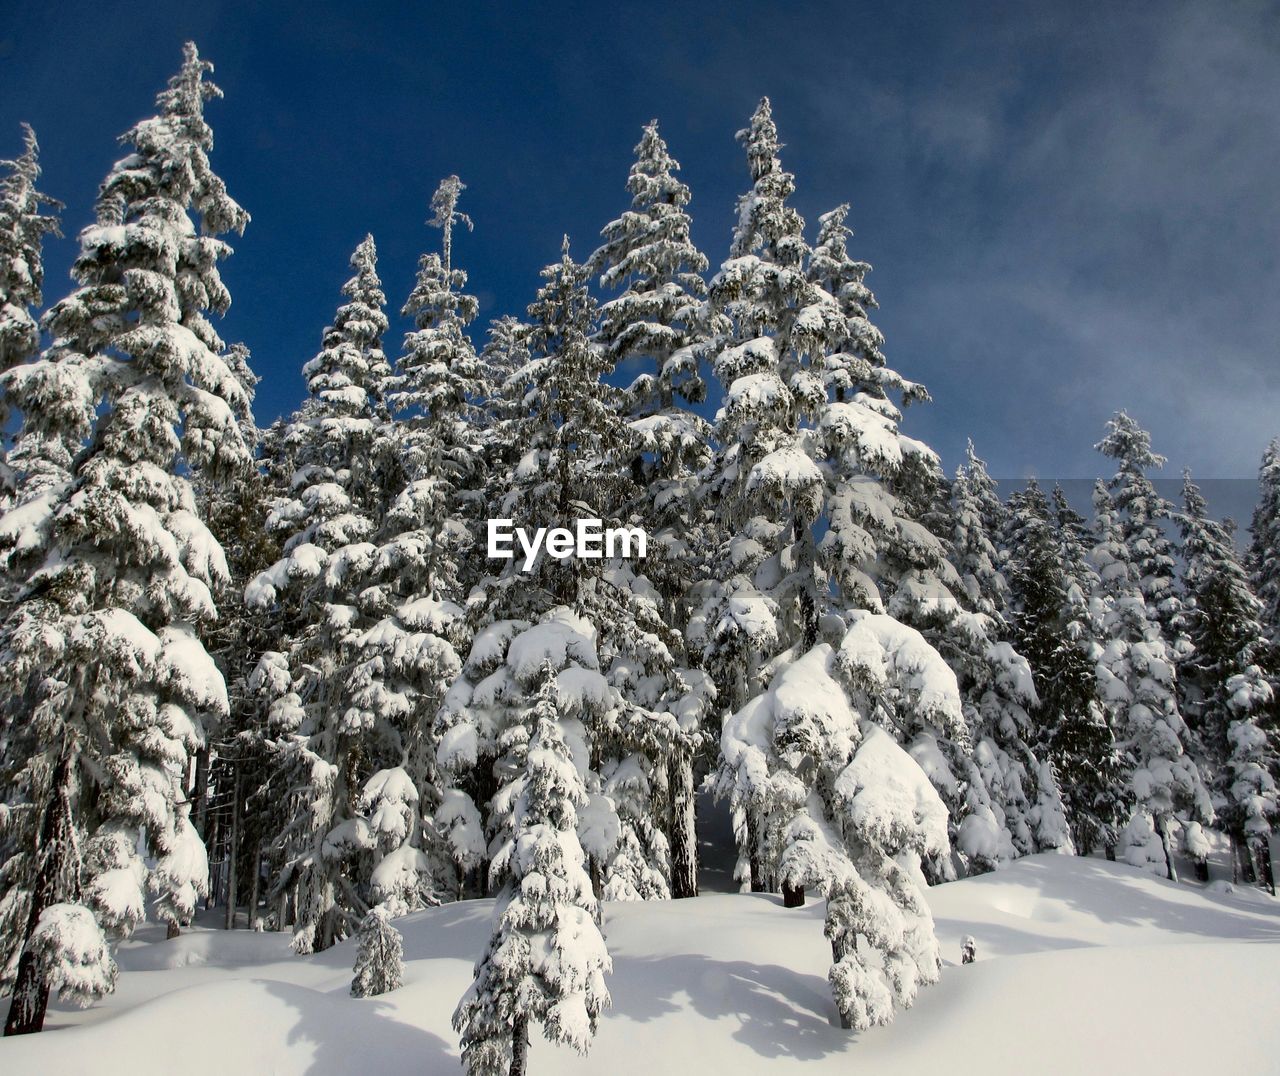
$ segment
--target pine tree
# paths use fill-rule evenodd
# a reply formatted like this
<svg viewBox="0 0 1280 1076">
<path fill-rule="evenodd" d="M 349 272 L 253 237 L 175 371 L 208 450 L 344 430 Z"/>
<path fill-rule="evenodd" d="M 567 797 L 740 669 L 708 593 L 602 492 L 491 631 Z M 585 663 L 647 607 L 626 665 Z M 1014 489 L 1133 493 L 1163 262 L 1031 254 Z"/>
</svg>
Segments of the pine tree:
<svg viewBox="0 0 1280 1076">
<path fill-rule="evenodd" d="M 959 637 L 960 646 L 951 645 L 953 652 L 969 652 L 956 662 L 975 748 L 974 754 L 1000 825 L 1007 830 L 1018 854 L 1072 848 L 1062 796 L 1053 768 L 1039 756 L 1030 714 L 1041 702 L 1029 660 L 1012 644 L 1012 632 L 1007 611 L 1010 587 L 996 545 L 1007 515 L 985 466 L 969 442 L 965 464 L 959 470 L 951 488 L 950 511 L 953 562 L 961 577 L 960 599 L 978 619 L 954 619 L 951 634 Z"/>
<path fill-rule="evenodd" d="M 289 498 L 274 510 L 267 525 L 283 538 L 283 557 L 247 587 L 246 603 L 264 611 L 277 605 L 289 645 L 288 662 L 302 709 L 286 709 L 275 730 L 276 765 L 293 773 L 292 809 L 275 841 L 290 851 L 279 886 L 298 885 L 299 893 L 293 945 L 301 953 L 327 948 L 357 926 L 367 907 L 364 892 L 377 842 L 356 804 L 364 782 L 386 754 L 400 748 L 401 736 L 386 710 L 369 705 L 365 645 L 386 603 L 377 583 L 379 552 L 373 540 L 398 481 L 398 467 L 385 399 L 391 372 L 381 345 L 387 325 L 372 236 L 358 245 L 350 261 L 355 274 L 342 289 L 347 299 L 324 334 L 322 350 L 304 367 L 310 396 L 286 430 L 283 442 L 296 467 Z M 417 651 L 404 659 L 409 664 L 423 656 Z"/>
<path fill-rule="evenodd" d="M 787 203 L 795 188 L 794 176 L 781 168 L 779 138 L 767 97 L 737 137 L 746 149 L 752 188 L 738 200 L 738 221 L 729 258 L 710 283 L 710 307 L 719 333 L 712 364 L 725 398 L 716 420 L 720 450 L 706 492 L 715 508 L 719 545 L 695 597 L 700 605 L 689 623 L 688 639 L 715 680 L 722 704 L 735 711 L 767 686 L 769 662 L 793 646 L 803 652 L 816 643 L 826 586 L 813 531 L 825 503 L 824 475 L 815 459 L 820 450 L 816 422 L 827 396 L 820 369 L 823 355 L 838 338 L 845 322 L 833 298 L 807 277 L 803 218 Z M 752 816 L 753 807 L 736 804 L 743 873 L 749 868 L 752 889 L 769 888 L 768 868 L 761 843 L 766 820 Z"/>
<path fill-rule="evenodd" d="M 824 642 L 779 670 L 770 687 L 726 721 L 722 743 L 725 762 L 721 781 L 733 781 L 736 801 L 755 801 L 757 817 L 768 821 L 767 841 L 777 849 L 778 869 L 784 888 L 815 887 L 827 897 L 826 933 L 833 949 L 832 988 L 845 1026 L 861 1029 L 890 1021 L 898 1007 L 910 1007 L 920 986 L 938 981 L 940 961 L 920 867 L 922 857 L 941 858 L 947 855 L 947 810 L 918 763 L 900 747 L 890 729 L 922 720 L 944 726 L 960 720 L 961 702 L 955 676 L 919 633 L 882 614 L 855 612 L 838 648 Z"/>
<path fill-rule="evenodd" d="M 625 288 L 620 296 L 604 305 L 598 339 L 606 346 L 615 368 L 644 366 L 627 388 L 624 399 L 632 441 L 632 457 L 627 465 L 640 490 L 630 514 L 648 528 L 651 544 L 644 575 L 655 584 L 662 598 L 657 620 L 675 628 L 665 641 L 675 651 L 671 660 L 683 666 L 683 630 L 688 620 L 688 583 L 700 571 L 699 540 L 706 533 L 694 498 L 699 472 L 710 460 L 710 425 L 690 407 L 706 398 L 698 361 L 708 345 L 702 317 L 707 260 L 690 240 L 689 188 L 674 176 L 680 166 L 669 153 L 654 120 L 645 127 L 626 186 L 633 197 L 630 210 L 601 230 L 604 242 L 589 262 L 605 288 Z M 672 896 L 687 897 L 697 894 L 697 846 L 695 832 L 694 761 L 704 739 L 696 720 L 684 720 L 670 745 L 670 761 L 657 783 L 667 791 L 670 806 L 664 828 L 671 851 Z M 615 789 L 645 798 L 652 796 L 651 779 L 638 765 L 626 765 L 611 780 Z"/>
<path fill-rule="evenodd" d="M 1263 606 L 1259 618 L 1273 647 L 1280 647 L 1280 439 L 1275 439 L 1268 445 L 1259 470 L 1259 502 L 1253 513 L 1250 545 L 1247 558 L 1251 586 Z"/>
<path fill-rule="evenodd" d="M 520 722 L 528 743 L 526 763 L 514 804 L 509 848 L 503 851 L 510 875 L 496 903 L 493 934 L 475 970 L 475 978 L 454 1012 L 453 1025 L 461 1033 L 463 1064 L 469 1076 L 526 1072 L 530 1023 L 540 1022 L 548 1039 L 586 1053 L 602 1010 L 610 1001 L 603 977 L 612 967 L 597 922 L 598 909 L 578 838 L 578 812 L 588 805 L 588 795 L 561 721 L 557 668 L 545 659 L 523 681 L 532 699 Z"/>
<path fill-rule="evenodd" d="M 204 102 L 220 93 L 205 77 L 211 68 L 188 43 L 181 69 L 157 99 L 158 115 L 135 125 L 122 139 L 133 150 L 112 169 L 99 192 L 96 223 L 83 231 L 73 272 L 80 287 L 50 310 L 45 320 L 55 341 L 39 360 L 6 372 L 4 389 L 24 413 L 26 429 L 77 448 L 72 482 L 48 506 L 49 556 L 33 574 L 4 625 L 3 687 L 23 706 L 21 765 L 14 779 L 22 799 L 23 852 L 5 867 L 7 921 L 27 923 L 10 936 L 22 949 L 6 1033 L 40 1030 L 50 987 L 39 952 L 28 945 L 50 904 L 88 908 L 102 928 L 124 935 L 143 917 L 147 883 L 180 916 L 192 872 L 174 869 L 191 840 L 182 812 L 188 759 L 204 740 L 206 721 L 227 715 L 224 682 L 198 634 L 216 615 L 209 587 L 226 574 L 224 553 L 198 516 L 188 473 L 215 475 L 248 466 L 249 452 L 241 428 L 249 403 L 206 313 L 222 313 L 230 302 L 216 265 L 231 249 L 215 236 L 243 229 L 248 219 L 208 164 L 212 135 L 203 117 Z M 143 838 L 158 867 L 149 872 L 139 849 Z"/>
<path fill-rule="evenodd" d="M 1107 485 L 1120 516 L 1122 537 L 1128 549 L 1147 609 L 1159 626 L 1175 666 L 1188 655 L 1189 649 L 1176 582 L 1176 550 L 1164 526 L 1174 518 L 1173 506 L 1158 494 L 1147 473 L 1149 469 L 1162 467 L 1167 460 L 1151 450 L 1150 434 L 1122 410 L 1107 422 L 1107 435 L 1094 448 L 1117 462 L 1117 472 Z"/>
<path fill-rule="evenodd" d="M 1076 851 L 1084 856 L 1100 845 L 1112 856 L 1120 828 L 1128 814 L 1122 795 L 1126 771 L 1098 695 L 1093 656 L 1099 640 L 1083 596 L 1094 589 L 1094 577 L 1083 558 L 1083 521 L 1070 509 L 1059 487 L 1054 491 L 1052 508 L 1033 481 L 1023 493 L 1015 493 L 1010 502 L 1010 516 L 1005 529 L 1005 562 L 1009 588 L 1007 615 L 1015 648 L 1029 660 L 1039 701 L 1032 713 L 1038 748 L 1055 769 Z"/>
<path fill-rule="evenodd" d="M 1237 846 L 1244 847 L 1254 873 L 1274 892 L 1270 863 L 1269 837 L 1280 815 L 1280 798 L 1274 776 L 1277 765 L 1272 684 L 1260 664 L 1269 648 L 1259 617 L 1263 607 L 1251 591 L 1228 526 L 1209 519 L 1205 500 L 1187 472 L 1184 477 L 1183 511 L 1178 520 L 1182 535 L 1184 609 L 1194 652 L 1184 664 L 1179 683 L 1188 724 L 1206 756 L 1219 821 Z"/>
<path fill-rule="evenodd" d="M 1102 642 L 1095 663 L 1100 695 L 1122 752 L 1128 756 L 1129 795 L 1134 807 L 1120 840 L 1120 851 L 1129 863 L 1163 872 L 1174 879 L 1170 826 L 1176 810 L 1187 810 L 1189 822 L 1212 822 L 1213 810 L 1196 764 L 1185 752 L 1188 731 L 1178 708 L 1175 664 L 1158 622 L 1145 601 L 1137 557 L 1126 541 L 1126 530 L 1120 510 L 1105 486 L 1099 481 L 1094 494 L 1097 541 L 1092 554 L 1099 578 L 1092 600 L 1093 614 L 1102 627 Z M 1145 527 L 1133 527 L 1134 535 L 1145 534 Z M 1141 507 L 1140 518 L 1149 518 Z"/>
<path fill-rule="evenodd" d="M 36 185 L 40 175 L 38 142 L 31 126 L 22 124 L 24 148 L 19 158 L 0 162 L 7 173 L 0 181 L 0 373 L 28 361 L 39 351 L 40 331 L 32 311 L 42 303 L 43 269 L 42 249 L 46 235 L 62 236 L 57 215 L 62 203 L 39 191 Z M 10 473 L 4 456 L 0 454 L 0 490 L 6 503 L 16 491 L 15 476 Z M 0 428 L 8 424 L 9 412 L 6 398 L 0 394 Z"/>
<path fill-rule="evenodd" d="M 360 998 L 380 995 L 399 988 L 403 981 L 403 938 L 390 920 L 400 910 L 394 901 L 372 907 L 362 921 L 358 936 L 358 950 L 351 987 L 351 996 Z"/>
</svg>

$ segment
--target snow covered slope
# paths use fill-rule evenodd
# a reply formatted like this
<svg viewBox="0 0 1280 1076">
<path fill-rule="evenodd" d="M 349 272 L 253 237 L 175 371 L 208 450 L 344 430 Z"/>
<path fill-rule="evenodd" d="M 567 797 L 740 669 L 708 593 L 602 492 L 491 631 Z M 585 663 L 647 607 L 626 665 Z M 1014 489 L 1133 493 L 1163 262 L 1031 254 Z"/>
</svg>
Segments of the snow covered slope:
<svg viewBox="0 0 1280 1076">
<path fill-rule="evenodd" d="M 929 893 L 947 963 L 942 980 L 891 1026 L 858 1035 L 839 1029 L 825 977 L 829 961 L 819 905 L 786 911 L 774 895 L 713 894 L 690 901 L 606 906 L 606 932 L 616 968 L 608 983 L 615 1002 L 585 1060 L 534 1038 L 530 1061 L 534 1074 L 709 1072 L 1026 1073 L 1221 1071 L 1227 1055 L 1233 1071 L 1280 1071 L 1280 903 L 1256 893 L 1170 884 L 1129 867 L 1045 854 L 1021 860 L 1005 871 L 932 889 Z M 448 1021 L 485 937 L 491 903 L 475 900 L 400 919 L 405 939 L 406 985 L 392 994 L 358 1001 L 348 996 L 354 942 L 309 958 L 290 955 L 286 935 L 194 929 L 171 943 L 150 927 L 122 948 L 119 992 L 90 1012 L 52 1011 L 46 1035 L 0 1041 L 0 1071 L 7 1073 L 314 1073 L 459 1073 L 455 1038 Z M 978 964 L 959 967 L 960 939 L 970 933 L 977 939 Z"/>
</svg>

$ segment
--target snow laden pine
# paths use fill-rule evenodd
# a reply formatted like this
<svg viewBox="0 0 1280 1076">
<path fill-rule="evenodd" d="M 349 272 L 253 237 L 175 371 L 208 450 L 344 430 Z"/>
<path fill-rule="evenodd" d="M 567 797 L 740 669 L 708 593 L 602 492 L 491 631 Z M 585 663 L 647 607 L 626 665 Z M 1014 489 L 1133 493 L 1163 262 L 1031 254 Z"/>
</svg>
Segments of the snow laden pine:
<svg viewBox="0 0 1280 1076">
<path fill-rule="evenodd" d="M 1 903 L 8 953 L 19 952 L 7 1032 L 40 1030 L 54 970 L 73 958 L 102 966 L 92 929 L 126 936 L 143 916 L 148 888 L 157 895 L 157 913 L 174 927 L 189 921 L 205 882 L 203 848 L 189 825 L 185 779 L 190 756 L 229 709 L 223 678 L 200 641 L 200 631 L 216 617 L 210 587 L 228 573 L 222 550 L 198 516 L 188 473 L 237 473 L 250 463 L 243 429 L 249 401 L 206 314 L 224 312 L 230 300 L 216 266 L 231 250 L 217 235 L 242 230 L 248 219 L 208 165 L 213 136 L 203 117 L 204 103 L 220 93 L 205 77 L 212 68 L 187 44 L 182 68 L 157 99 L 158 114 L 135 125 L 122 139 L 131 150 L 110 172 L 99 191 L 95 223 L 83 231 L 73 273 L 80 286 L 45 315 L 53 342 L 38 360 L 3 374 L 4 392 L 24 413 L 24 428 L 63 450 L 56 463 L 76 462 L 27 525 L 45 534 L 48 551 L 4 623 L 3 686 L 25 711 L 11 750 L 25 759 L 10 790 L 24 851 L 5 862 Z M 82 979 L 83 993 L 110 987 L 106 973 Z M 65 907 L 55 927 L 44 915 L 54 905 Z M 7 542 L 22 533 L 0 521 Z M 54 945 L 66 945 L 58 962 L 48 962 Z"/>
<path fill-rule="evenodd" d="M 1085 600 L 1096 586 L 1096 576 L 1086 561 L 1084 522 L 1069 508 L 1060 489 L 1055 489 L 1052 508 L 1035 482 L 1011 496 L 1004 534 L 1004 568 L 1010 588 L 1006 614 L 1013 644 L 1030 662 L 1038 701 L 1032 713 L 1038 749 L 1051 766 L 1060 788 L 1075 851 L 1085 856 L 1101 846 L 1113 858 L 1120 827 L 1128 817 L 1125 794 L 1125 767 L 1098 693 L 1093 656 L 1100 648 L 1098 628 Z"/>
<path fill-rule="evenodd" d="M 1180 614 L 1182 605 L 1175 595 L 1165 595 L 1159 572 L 1165 555 L 1154 555 L 1153 518 L 1146 496 L 1128 497 L 1143 485 L 1137 476 L 1152 458 L 1148 437 L 1117 417 L 1110 428 L 1126 434 L 1118 443 L 1128 455 L 1114 484 L 1137 515 L 1131 516 L 1100 481 L 1094 492 L 1096 542 L 1091 555 L 1099 576 L 1092 599 L 1092 614 L 1101 626 L 1101 645 L 1095 660 L 1100 696 L 1127 762 L 1131 815 L 1120 836 L 1119 853 L 1128 862 L 1174 876 L 1172 827 L 1176 811 L 1185 811 L 1184 822 L 1204 824 L 1213 820 L 1213 808 L 1194 759 L 1186 751 L 1188 731 L 1178 706 L 1176 659 L 1145 592 Z M 1141 563 L 1148 563 L 1148 575 L 1142 575 Z"/>
<path fill-rule="evenodd" d="M 471 1076 L 526 1073 L 530 1025 L 539 1022 L 547 1039 L 586 1053 L 600 1014 L 610 1001 L 603 977 L 612 968 L 597 921 L 598 911 L 578 837 L 578 814 L 590 801 L 559 718 L 559 689 L 555 664 L 544 660 L 527 682 L 534 699 L 522 717 L 528 745 L 524 774 L 514 803 L 510 844 L 502 854 L 510 872 L 495 907 L 493 933 L 475 972 L 475 980 L 458 1005 L 453 1021 L 462 1038 L 463 1069 Z"/>
<path fill-rule="evenodd" d="M 0 373 L 26 362 L 38 352 L 40 345 L 40 329 L 33 312 L 42 302 L 43 270 L 43 245 L 46 235 L 61 236 L 57 212 L 63 204 L 36 189 L 40 174 L 38 143 L 32 127 L 23 123 L 23 152 L 15 159 L 0 162 L 6 174 L 0 180 Z M 4 455 L 0 454 L 0 506 L 6 507 L 16 491 L 20 475 L 13 473 Z M 8 425 L 9 409 L 6 397 L 0 393 L 0 425 Z"/>
<path fill-rule="evenodd" d="M 395 913 L 403 909 L 403 905 L 393 900 L 371 908 L 362 921 L 358 933 L 358 948 L 350 994 L 358 998 L 380 995 L 399 988 L 403 980 L 403 939 L 391 921 Z"/>
<path fill-rule="evenodd" d="M 374 541 L 396 483 L 395 447 L 385 400 L 391 372 L 380 343 L 387 324 L 373 238 L 368 236 L 351 256 L 354 275 L 342 289 L 347 299 L 324 334 L 322 350 L 304 368 L 310 395 L 282 436 L 295 468 L 289 493 L 273 511 L 267 525 L 283 538 L 283 557 L 249 584 L 245 602 L 254 609 L 277 607 L 290 649 L 265 655 L 262 682 L 273 686 L 268 702 L 278 782 L 287 774 L 289 802 L 272 842 L 283 852 L 277 888 L 297 888 L 293 944 L 300 953 L 323 949 L 353 931 L 368 908 L 371 863 L 386 856 L 396 833 L 374 832 L 359 803 L 375 804 L 384 788 L 362 788 L 380 763 L 396 766 L 404 760 L 405 741 L 419 726 L 403 699 L 386 700 L 368 652 L 371 640 L 387 640 L 397 627 L 378 618 L 390 605 L 378 586 L 380 552 Z M 445 678 L 457 668 L 450 645 L 434 635 L 402 658 L 403 665 L 444 663 Z M 402 887 L 415 904 L 419 885 Z M 418 861 L 408 852 L 401 868 Z M 417 827 L 405 826 L 405 839 Z"/>
<path fill-rule="evenodd" d="M 1252 593 L 1229 528 L 1209 519 L 1205 500 L 1187 472 L 1183 485 L 1183 511 L 1178 518 L 1182 536 L 1184 616 L 1193 650 L 1183 664 L 1179 682 L 1188 726 L 1196 739 L 1214 797 L 1218 820 L 1244 858 L 1248 880 L 1260 879 L 1274 893 L 1269 844 L 1270 835 L 1280 817 L 1280 798 L 1275 779 L 1277 765 L 1276 748 L 1267 730 L 1273 726 L 1273 686 L 1262 667 L 1269 645 L 1259 618 L 1263 607 Z"/>
<path fill-rule="evenodd" d="M 890 732 L 909 710 L 943 724 L 959 719 L 961 704 L 955 677 L 920 634 L 883 614 L 851 613 L 851 626 L 837 649 L 824 642 L 780 670 L 769 688 L 726 722 L 722 739 L 723 763 L 720 780 L 739 811 L 754 805 L 756 818 L 768 819 L 767 843 L 776 851 L 777 871 L 784 887 L 814 887 L 827 898 L 826 934 L 832 946 L 831 984 L 844 1025 L 861 1029 L 891 1021 L 897 1008 L 911 1006 L 919 987 L 938 981 L 940 961 L 931 917 L 923 897 L 922 857 L 941 858 L 949 854 L 946 808 L 918 763 L 898 745 Z"/>
<path fill-rule="evenodd" d="M 703 505 L 694 501 L 700 471 L 710 460 L 710 426 L 692 407 L 705 399 L 706 386 L 698 366 L 710 343 L 703 321 L 706 286 L 701 276 L 709 262 L 690 240 L 689 188 L 675 176 L 679 168 L 653 122 L 645 126 L 626 185 L 632 196 L 631 208 L 601 231 L 603 242 L 589 262 L 605 289 L 625 288 L 621 295 L 603 305 L 597 339 L 608 348 L 613 364 L 624 369 L 641 367 L 623 395 L 631 435 L 630 460 L 618 462 L 629 469 L 639 488 L 630 515 L 648 529 L 650 545 L 644 572 L 656 588 L 651 604 L 656 619 L 677 629 L 664 639 L 673 661 L 683 665 L 683 632 L 688 620 L 689 580 L 701 574 L 700 538 L 706 534 Z M 685 897 L 697 894 L 697 844 L 695 834 L 694 760 L 705 742 L 692 708 L 686 708 L 667 746 L 668 764 L 655 782 L 643 767 L 628 761 L 611 777 L 616 790 L 643 797 L 666 792 L 665 839 L 671 850 L 671 896 Z M 664 887 L 630 885 L 631 892 L 661 892 Z"/>
</svg>

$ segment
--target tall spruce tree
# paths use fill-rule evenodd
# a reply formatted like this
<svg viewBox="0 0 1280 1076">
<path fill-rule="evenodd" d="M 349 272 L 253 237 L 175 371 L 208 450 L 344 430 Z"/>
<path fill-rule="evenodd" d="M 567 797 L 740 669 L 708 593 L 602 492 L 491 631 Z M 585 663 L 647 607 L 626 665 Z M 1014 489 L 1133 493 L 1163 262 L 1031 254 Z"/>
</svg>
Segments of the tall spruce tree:
<svg viewBox="0 0 1280 1076">
<path fill-rule="evenodd" d="M 1250 544 L 1246 561 L 1254 594 L 1262 603 L 1260 620 L 1273 647 L 1280 647 L 1280 438 L 1271 441 L 1263 456 L 1259 472 L 1259 500 L 1252 517 Z"/>
<path fill-rule="evenodd" d="M 57 212 L 63 204 L 38 190 L 37 185 L 40 176 L 39 149 L 35 134 L 30 125 L 22 124 L 24 150 L 16 159 L 0 161 L 0 166 L 6 173 L 0 180 L 0 373 L 28 361 L 40 350 L 40 331 L 33 311 L 42 304 L 43 268 L 43 244 L 47 235 L 61 236 Z M 0 507 L 5 507 L 16 491 L 16 477 L 10 472 L 4 454 L 0 454 Z M 7 426 L 9 419 L 8 399 L 0 394 L 0 429 Z"/>
<path fill-rule="evenodd" d="M 1006 613 L 1016 648 L 1029 661 L 1039 701 L 1032 713 L 1038 749 L 1054 768 L 1076 851 L 1083 856 L 1102 846 L 1112 858 L 1120 827 L 1128 815 L 1124 800 L 1125 767 L 1098 695 L 1093 654 L 1100 644 L 1084 596 L 1093 591 L 1094 577 L 1083 558 L 1083 521 L 1070 509 L 1060 488 L 1055 489 L 1051 507 L 1034 481 L 1024 491 L 1012 495 L 1004 542 L 1009 599 Z"/>
<path fill-rule="evenodd" d="M 707 395 L 698 364 L 709 343 L 702 316 L 707 259 L 690 240 L 689 188 L 674 175 L 680 167 L 670 154 L 654 120 L 645 127 L 627 183 L 632 207 L 602 230 L 603 242 L 589 262 L 604 288 L 625 290 L 602 307 L 598 338 L 606 347 L 616 368 L 638 370 L 623 396 L 633 448 L 628 468 L 637 482 L 637 495 L 627 514 L 648 530 L 653 547 L 647 553 L 644 575 L 656 585 L 660 600 L 652 618 L 675 629 L 663 638 L 677 664 L 684 665 L 683 630 L 687 623 L 689 584 L 701 567 L 700 539 L 706 536 L 706 523 L 695 497 L 699 471 L 711 460 L 710 425 L 691 408 Z M 614 787 L 666 794 L 665 835 L 671 854 L 671 896 L 686 897 L 697 894 L 697 852 L 694 783 L 695 758 L 706 740 L 694 718 L 700 709 L 685 706 L 664 773 L 657 774 L 657 788 L 640 772 Z M 656 697 L 645 700 L 651 706 L 661 701 Z"/>
<path fill-rule="evenodd" d="M 1187 723 L 1205 757 L 1219 822 L 1246 858 L 1247 875 L 1259 877 L 1273 893 L 1275 889 L 1269 846 L 1270 835 L 1280 817 L 1280 799 L 1275 780 L 1277 764 L 1273 685 L 1262 665 L 1270 648 L 1259 618 L 1263 606 L 1252 593 L 1228 526 L 1210 519 L 1203 496 L 1186 471 L 1183 489 L 1183 511 L 1178 520 L 1182 535 L 1183 601 L 1188 631 L 1194 650 L 1183 666 L 1179 680 Z"/>
<path fill-rule="evenodd" d="M 1146 507 L 1138 508 L 1143 524 L 1129 531 L 1142 544 L 1137 552 L 1129 547 L 1122 511 L 1101 481 L 1094 491 L 1096 542 L 1091 556 L 1099 576 L 1092 599 L 1092 613 L 1101 626 L 1101 644 L 1095 662 L 1100 694 L 1121 751 L 1128 755 L 1128 793 L 1134 807 L 1120 838 L 1119 851 L 1128 862 L 1175 877 L 1171 825 L 1178 810 L 1184 811 L 1185 822 L 1204 823 L 1213 820 L 1213 809 L 1196 763 L 1186 752 L 1188 731 L 1178 707 L 1176 665 L 1157 618 L 1146 603 L 1140 557 L 1150 554 L 1145 534 L 1151 518 Z"/>
<path fill-rule="evenodd" d="M 283 444 L 295 468 L 289 493 L 268 518 L 268 527 L 281 537 L 283 556 L 246 588 L 246 604 L 262 611 L 278 606 L 293 689 L 280 697 L 296 696 L 300 705 L 274 708 L 276 769 L 289 776 L 290 809 L 282 819 L 285 829 L 272 838 L 285 852 L 285 871 L 276 886 L 298 888 L 293 947 L 301 953 L 327 948 L 357 927 L 368 907 L 368 881 L 379 840 L 358 807 L 364 781 L 381 767 L 379 759 L 400 745 L 401 735 L 385 711 L 375 711 L 361 692 L 368 684 L 363 645 L 386 601 L 378 587 L 377 530 L 398 483 L 398 463 L 385 400 L 391 371 L 381 345 L 388 324 L 372 236 L 359 243 L 350 261 L 355 274 L 343 287 L 345 299 L 323 337 L 323 348 L 304 368 L 310 396 L 285 429 Z"/>
<path fill-rule="evenodd" d="M 189 473 L 210 475 L 247 466 L 250 451 L 241 429 L 249 401 L 206 314 L 224 312 L 231 301 L 216 266 L 231 250 L 217 235 L 243 229 L 249 218 L 208 164 L 212 139 L 203 106 L 220 91 L 205 78 L 211 67 L 188 43 L 181 69 L 157 99 L 158 114 L 137 124 L 122 137 L 131 150 L 110 172 L 99 191 L 96 223 L 83 230 L 73 273 L 80 286 L 46 315 L 53 343 L 40 360 L 5 372 L 4 386 L 31 431 L 76 447 L 72 480 L 47 506 L 48 556 L 31 576 L 4 625 L 3 687 L 23 704 L 17 768 L 19 852 L 4 865 L 4 936 L 20 949 L 6 1034 L 40 1031 L 51 985 L 49 945 L 84 943 L 94 921 L 107 932 L 126 935 L 143 916 L 147 886 L 159 893 L 158 914 L 179 921 L 190 916 L 197 878 L 174 870 L 175 858 L 204 856 L 187 816 L 185 781 L 190 755 L 204 741 L 206 722 L 226 716 L 225 682 L 199 639 L 216 614 L 209 588 L 227 573 L 222 549 L 197 514 Z M 143 843 L 156 864 L 148 869 Z"/>
</svg>

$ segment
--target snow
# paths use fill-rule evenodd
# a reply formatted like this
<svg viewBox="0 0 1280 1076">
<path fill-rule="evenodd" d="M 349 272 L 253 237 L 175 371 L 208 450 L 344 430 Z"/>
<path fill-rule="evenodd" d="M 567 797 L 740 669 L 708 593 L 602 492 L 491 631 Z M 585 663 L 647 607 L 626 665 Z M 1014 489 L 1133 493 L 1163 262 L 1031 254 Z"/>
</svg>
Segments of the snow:
<svg viewBox="0 0 1280 1076">
<path fill-rule="evenodd" d="M 1025 858 L 1004 870 L 927 891 L 945 957 L 942 978 L 889 1026 L 855 1034 L 839 1028 L 826 979 L 831 954 L 822 933 L 823 904 L 788 910 L 773 895 L 716 893 L 681 901 L 605 904 L 605 923 L 614 969 L 606 982 L 614 1001 L 586 1058 L 532 1036 L 532 1071 L 576 1074 L 681 1071 L 986 1074 L 1222 1071 L 1227 1043 L 1233 1071 L 1273 1071 L 1280 1031 L 1272 1018 L 1280 1003 L 1280 981 L 1274 973 L 1280 944 L 1280 903 L 1263 896 L 1174 884 L 1117 863 L 1048 854 Z M 397 919 L 404 941 L 404 986 L 372 1000 L 348 997 L 356 939 L 307 958 L 290 956 L 287 934 L 193 928 L 167 943 L 158 925 L 145 926 L 116 954 L 122 973 L 116 993 L 86 1012 L 55 1003 L 44 1035 L 0 1040 L 0 1070 L 81 1072 L 87 1057 L 103 1075 L 168 1073 L 176 1056 L 191 1076 L 232 1071 L 327 1074 L 354 1072 L 456 1074 L 458 1042 L 448 1022 L 489 930 L 493 901 L 466 901 Z M 190 1051 L 190 1028 L 217 1027 L 218 1050 Z M 1170 1013 L 1213 1013 L 1211 1029 L 1194 1022 L 1170 1028 Z M 977 962 L 960 965 L 964 937 L 976 942 Z"/>
</svg>

